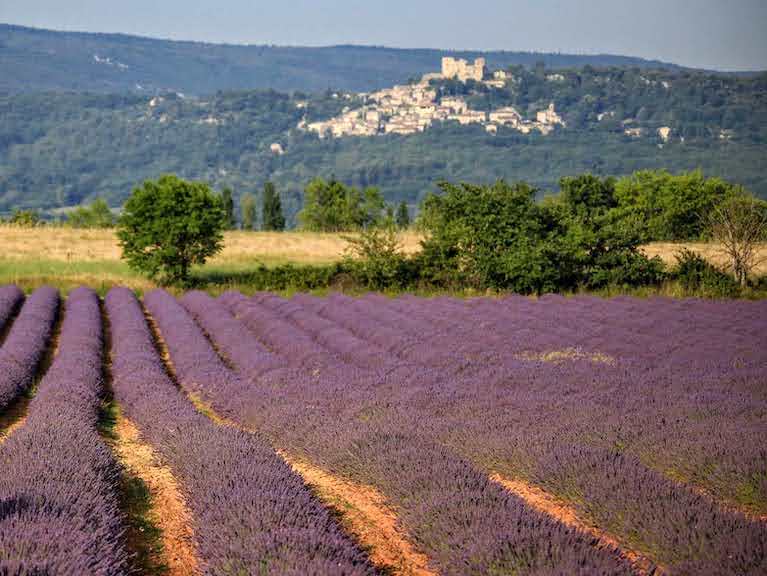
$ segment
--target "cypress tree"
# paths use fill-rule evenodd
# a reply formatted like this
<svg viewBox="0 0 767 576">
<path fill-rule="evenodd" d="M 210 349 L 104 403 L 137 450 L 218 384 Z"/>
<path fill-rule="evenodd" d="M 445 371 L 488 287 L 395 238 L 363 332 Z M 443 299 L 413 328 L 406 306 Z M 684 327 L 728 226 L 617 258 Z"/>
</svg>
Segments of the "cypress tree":
<svg viewBox="0 0 767 576">
<path fill-rule="evenodd" d="M 263 199 L 263 208 L 262 212 L 263 216 L 262 230 L 282 231 L 285 227 L 285 219 L 282 210 L 280 198 L 276 191 L 274 184 L 270 182 L 266 182 L 264 186 Z"/>
<path fill-rule="evenodd" d="M 234 204 L 232 191 L 229 187 L 225 187 L 221 193 L 223 206 L 225 213 L 225 227 L 228 229 L 234 229 L 236 226 L 236 218 L 234 212 Z"/>
<path fill-rule="evenodd" d="M 256 200 L 252 193 L 247 193 L 242 195 L 240 203 L 241 219 L 241 225 L 243 230 L 253 230 L 256 222 Z"/>
<path fill-rule="evenodd" d="M 401 201 L 398 206 L 396 216 L 396 223 L 398 227 L 402 229 L 407 228 L 410 224 L 410 218 L 408 209 L 407 204 L 403 201 Z"/>
</svg>

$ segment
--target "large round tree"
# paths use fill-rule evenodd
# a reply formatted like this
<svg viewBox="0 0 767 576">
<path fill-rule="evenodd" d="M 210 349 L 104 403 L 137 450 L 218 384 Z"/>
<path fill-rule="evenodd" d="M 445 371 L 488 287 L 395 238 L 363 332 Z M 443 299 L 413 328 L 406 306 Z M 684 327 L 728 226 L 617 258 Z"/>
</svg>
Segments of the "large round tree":
<svg viewBox="0 0 767 576">
<path fill-rule="evenodd" d="M 185 181 L 173 175 L 163 175 L 157 181 L 148 180 L 134 190 L 125 205 L 119 221 L 117 234 L 123 251 L 123 257 L 130 266 L 165 284 L 188 284 L 191 265 L 204 263 L 207 258 L 221 250 L 223 241 L 223 230 L 226 226 L 225 212 L 221 196 L 215 195 L 205 183 Z"/>
</svg>

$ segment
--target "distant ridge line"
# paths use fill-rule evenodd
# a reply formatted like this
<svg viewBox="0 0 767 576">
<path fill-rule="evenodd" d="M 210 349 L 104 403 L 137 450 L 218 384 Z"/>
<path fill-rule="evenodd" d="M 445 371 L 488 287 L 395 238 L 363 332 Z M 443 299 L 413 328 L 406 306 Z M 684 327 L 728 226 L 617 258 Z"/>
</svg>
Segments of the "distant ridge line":
<svg viewBox="0 0 767 576">
<path fill-rule="evenodd" d="M 454 50 L 430 48 L 406 48 L 344 44 L 325 46 L 283 46 L 263 44 L 233 44 L 156 38 L 116 32 L 57 31 L 11 24 L 0 24 L 0 92 L 11 94 L 29 92 L 89 92 L 108 93 L 135 92 L 150 94 L 166 91 L 176 91 L 196 95 L 212 94 L 220 90 L 272 89 L 284 92 L 320 92 L 330 89 L 351 92 L 366 92 L 397 84 L 438 69 L 443 54 L 464 58 L 485 57 L 491 70 L 515 65 L 533 66 L 540 61 L 550 70 L 583 66 L 657 68 L 674 71 L 690 70 L 674 64 L 630 56 L 603 54 L 574 54 L 497 50 Z"/>
<path fill-rule="evenodd" d="M 297 49 L 349 49 L 372 50 L 401 51 L 419 51 L 466 55 L 475 54 L 502 54 L 515 55 L 520 54 L 545 56 L 552 55 L 568 57 L 589 57 L 600 58 L 605 57 L 639 61 L 665 68 L 681 68 L 685 69 L 711 71 L 703 69 L 686 67 L 675 63 L 635 56 L 602 52 L 593 53 L 585 52 L 572 52 L 498 49 L 494 50 L 480 49 L 461 49 L 430 47 L 418 47 L 412 48 L 373 44 L 365 44 L 343 43 L 323 45 L 301 45 L 262 43 L 238 43 L 174 38 L 121 32 L 97 32 L 81 30 L 61 30 L 0 22 L 0 33 L 3 28 L 34 33 L 72 35 L 91 37 L 134 39 L 151 41 L 190 44 L 194 45 L 242 48 L 274 48 Z"/>
</svg>

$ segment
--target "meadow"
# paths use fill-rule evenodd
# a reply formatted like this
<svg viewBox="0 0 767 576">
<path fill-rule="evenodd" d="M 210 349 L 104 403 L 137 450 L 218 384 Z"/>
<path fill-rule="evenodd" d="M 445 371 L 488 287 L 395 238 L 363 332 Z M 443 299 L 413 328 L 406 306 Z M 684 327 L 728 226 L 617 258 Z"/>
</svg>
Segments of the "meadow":
<svg viewBox="0 0 767 576">
<path fill-rule="evenodd" d="M 231 290 L 216 298 L 198 290 L 179 295 L 152 289 L 139 298 L 126 287 L 111 288 L 102 299 L 90 288 L 74 288 L 64 300 L 56 289 L 41 287 L 28 296 L 12 285 L 0 289 L 0 574 L 416 574 L 420 575 L 575 574 L 764 574 L 767 569 L 767 388 L 767 301 L 591 297 L 399 298 L 257 294 L 252 298 Z"/>
<path fill-rule="evenodd" d="M 122 253 L 113 229 L 83 229 L 49 226 L 35 228 L 0 225 L 0 284 L 13 283 L 29 290 L 45 284 L 52 284 L 67 290 L 82 284 L 94 287 L 101 293 L 116 285 L 123 285 L 138 290 L 150 289 L 157 286 L 131 269 L 120 257 Z M 212 289 L 221 291 L 227 288 L 248 289 L 227 278 L 245 274 L 260 264 L 274 266 L 283 264 L 308 265 L 325 265 L 342 260 L 348 245 L 344 234 L 311 232 L 268 232 L 226 231 L 224 235 L 224 249 L 203 266 L 196 269 L 195 274 L 202 282 L 213 281 Z M 419 250 L 420 235 L 413 232 L 402 232 L 401 237 L 402 248 L 407 254 Z M 224 287 L 216 286 L 216 277 L 226 278 Z"/>
<path fill-rule="evenodd" d="M 111 287 L 121 285 L 140 291 L 156 288 L 156 284 L 130 269 L 120 257 L 121 251 L 113 229 L 81 229 L 53 226 L 31 228 L 5 225 L 0 225 L 0 284 L 13 283 L 29 291 L 48 283 L 66 290 L 82 285 L 94 287 L 102 296 Z M 271 267 L 288 264 L 299 266 L 322 266 L 341 261 L 348 247 L 347 234 L 293 231 L 286 232 L 226 231 L 224 235 L 224 249 L 203 266 L 194 269 L 194 276 L 202 287 L 215 295 L 231 289 L 249 293 L 255 291 L 248 283 L 248 274 L 260 265 Z M 675 264 L 675 255 L 684 248 L 694 250 L 716 265 L 721 266 L 726 263 L 719 246 L 713 243 L 693 242 L 682 243 L 654 242 L 641 248 L 649 257 L 658 256 L 671 267 Z M 403 253 L 412 254 L 420 249 L 421 234 L 407 230 L 399 235 Z M 760 250 L 764 259 L 754 272 L 758 275 L 767 275 L 767 245 Z M 680 295 L 675 287 L 668 287 L 660 293 L 673 296 Z M 660 292 L 655 290 L 634 290 L 637 295 Z"/>
</svg>

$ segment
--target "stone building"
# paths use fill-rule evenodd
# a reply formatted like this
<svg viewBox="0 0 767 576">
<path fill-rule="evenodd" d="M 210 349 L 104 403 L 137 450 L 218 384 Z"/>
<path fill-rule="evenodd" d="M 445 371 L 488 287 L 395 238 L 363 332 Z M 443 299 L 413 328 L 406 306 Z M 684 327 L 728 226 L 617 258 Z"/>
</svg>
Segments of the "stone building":
<svg viewBox="0 0 767 576">
<path fill-rule="evenodd" d="M 455 59 L 451 57 L 442 57 L 442 77 L 448 79 L 455 78 L 463 82 L 471 79 L 480 82 L 484 79 L 486 68 L 486 62 L 484 58 L 476 58 L 473 65 L 462 59 Z"/>
<path fill-rule="evenodd" d="M 522 117 L 516 109 L 512 107 L 504 107 L 495 110 L 490 113 L 489 116 L 490 121 L 499 124 L 506 124 L 515 127 L 522 123 Z"/>
</svg>

